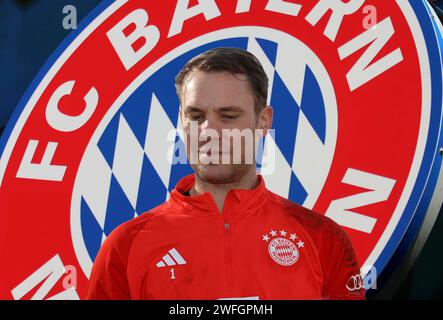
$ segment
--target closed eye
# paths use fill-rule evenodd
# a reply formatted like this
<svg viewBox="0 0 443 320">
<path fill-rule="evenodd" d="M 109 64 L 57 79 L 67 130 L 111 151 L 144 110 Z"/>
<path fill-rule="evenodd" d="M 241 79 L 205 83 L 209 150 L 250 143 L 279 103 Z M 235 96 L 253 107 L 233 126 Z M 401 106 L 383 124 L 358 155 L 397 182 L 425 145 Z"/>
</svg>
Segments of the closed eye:
<svg viewBox="0 0 443 320">
<path fill-rule="evenodd" d="M 240 116 L 236 115 L 224 115 L 221 117 L 225 120 L 229 120 L 231 121 L 236 119 Z"/>
<path fill-rule="evenodd" d="M 203 119 L 203 114 L 199 113 L 201 114 L 189 114 L 188 117 L 193 121 L 199 121 Z"/>
</svg>

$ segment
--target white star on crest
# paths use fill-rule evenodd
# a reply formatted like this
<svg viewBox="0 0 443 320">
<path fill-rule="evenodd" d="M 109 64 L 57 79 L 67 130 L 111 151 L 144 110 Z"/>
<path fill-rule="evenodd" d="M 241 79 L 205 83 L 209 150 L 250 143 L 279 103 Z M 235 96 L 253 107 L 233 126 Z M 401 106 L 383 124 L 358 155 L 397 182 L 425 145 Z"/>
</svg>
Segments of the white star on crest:
<svg viewBox="0 0 443 320">
<path fill-rule="evenodd" d="M 287 232 L 283 230 L 281 230 L 280 233 L 281 236 L 285 236 L 286 237 Z"/>
<path fill-rule="evenodd" d="M 271 233 L 270 231 L 271 236 L 275 237 L 277 234 L 277 232 L 271 229 Z"/>
<path fill-rule="evenodd" d="M 294 240 L 298 238 L 297 237 L 295 233 L 290 235 L 290 239 L 293 241 L 296 241 Z"/>
<path fill-rule="evenodd" d="M 268 242 L 270 238 L 266 235 L 263 235 L 263 240 L 267 242 Z"/>
<path fill-rule="evenodd" d="M 298 248 L 304 247 L 304 241 L 303 243 L 300 239 L 297 244 Z"/>
</svg>

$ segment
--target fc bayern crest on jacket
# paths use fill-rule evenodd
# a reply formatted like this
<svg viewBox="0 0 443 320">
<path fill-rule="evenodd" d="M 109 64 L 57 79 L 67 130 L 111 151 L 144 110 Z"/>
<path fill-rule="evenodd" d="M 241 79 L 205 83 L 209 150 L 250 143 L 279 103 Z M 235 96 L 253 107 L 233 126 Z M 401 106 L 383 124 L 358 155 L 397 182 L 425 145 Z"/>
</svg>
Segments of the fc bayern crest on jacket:
<svg viewBox="0 0 443 320">
<path fill-rule="evenodd" d="M 2 299 L 75 299 L 84 297 L 93 262 L 102 243 L 117 226 L 164 202 L 179 179 L 192 171 L 188 164 L 174 163 L 174 152 L 183 147 L 179 129 L 179 102 L 175 92 L 174 77 L 187 61 L 198 54 L 215 47 L 236 47 L 250 51 L 259 58 L 269 78 L 269 104 L 273 106 L 275 135 L 265 137 L 265 150 L 275 150 L 275 160 L 271 169 L 266 161 L 259 165 L 267 187 L 273 192 L 329 217 L 341 225 L 351 240 L 361 266 L 374 266 L 379 274 L 389 261 L 408 229 L 421 224 L 435 188 L 441 163 L 438 151 L 441 144 L 442 86 L 441 29 L 431 18 L 431 12 L 423 1 L 264 0 L 260 1 L 177 0 L 167 1 L 103 1 L 57 49 L 26 92 L 3 134 L 0 145 L 0 242 L 2 255 L 0 291 Z M 296 266 L 298 259 L 309 247 L 287 234 L 265 240 L 270 257 L 281 266 Z M 76 272 L 75 288 L 66 289 L 66 271 Z"/>
<path fill-rule="evenodd" d="M 304 247 L 304 242 L 297 237 L 296 233 L 289 233 L 284 230 L 278 232 L 272 229 L 268 234 L 263 235 L 263 239 L 268 245 L 268 251 L 271 258 L 277 263 L 283 266 L 290 266 L 296 263 L 298 259 L 300 254 L 298 249 Z"/>
</svg>

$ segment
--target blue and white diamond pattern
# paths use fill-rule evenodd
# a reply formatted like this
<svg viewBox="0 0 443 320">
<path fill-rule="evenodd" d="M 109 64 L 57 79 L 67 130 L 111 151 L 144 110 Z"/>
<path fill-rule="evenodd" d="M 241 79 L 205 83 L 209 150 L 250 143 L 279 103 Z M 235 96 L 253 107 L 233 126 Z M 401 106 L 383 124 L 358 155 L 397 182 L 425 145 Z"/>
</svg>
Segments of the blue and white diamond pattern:
<svg viewBox="0 0 443 320">
<path fill-rule="evenodd" d="M 313 206 L 320 192 L 329 169 L 332 158 L 331 146 L 326 146 L 326 104 L 320 86 L 313 72 L 312 67 L 321 65 L 321 62 L 312 62 L 316 57 L 307 62 L 309 51 L 304 45 L 297 41 L 277 43 L 262 39 L 250 38 L 248 44 L 248 50 L 258 57 L 262 63 L 269 79 L 269 92 L 268 103 L 274 107 L 274 118 L 273 127 L 275 131 L 275 139 L 266 139 L 265 147 L 274 150 L 275 162 L 270 175 L 263 175 L 268 188 L 277 194 L 307 206 Z M 322 74 L 322 80 L 327 82 L 330 78 Z"/>
<path fill-rule="evenodd" d="M 103 241 L 117 226 L 158 205 L 168 199 L 169 192 L 181 177 L 193 172 L 188 164 L 171 164 L 172 153 L 170 149 L 173 143 L 166 140 L 169 132 L 179 127 L 179 102 L 176 96 L 174 84 L 174 77 L 187 60 L 199 53 L 214 47 L 226 46 L 237 47 L 249 50 L 260 59 L 270 80 L 270 93 L 268 101 L 274 108 L 274 120 L 275 136 L 265 138 L 265 151 L 275 148 L 275 162 L 272 174 L 264 175 L 267 186 L 272 191 L 303 205 L 310 193 L 319 193 L 318 180 L 317 175 L 328 169 L 319 165 L 325 155 L 326 119 L 324 99 L 315 75 L 306 61 L 304 51 L 285 41 L 279 43 L 259 38 L 242 37 L 216 41 L 197 48 L 175 59 L 159 70 L 136 90 L 123 105 L 108 125 L 96 146 L 90 148 L 84 156 L 82 174 L 85 178 L 81 182 L 81 227 L 87 252 L 93 261 Z M 265 173 L 268 163 L 266 156 L 260 169 Z M 184 151 L 182 139 L 177 133 L 176 140 Z"/>
</svg>

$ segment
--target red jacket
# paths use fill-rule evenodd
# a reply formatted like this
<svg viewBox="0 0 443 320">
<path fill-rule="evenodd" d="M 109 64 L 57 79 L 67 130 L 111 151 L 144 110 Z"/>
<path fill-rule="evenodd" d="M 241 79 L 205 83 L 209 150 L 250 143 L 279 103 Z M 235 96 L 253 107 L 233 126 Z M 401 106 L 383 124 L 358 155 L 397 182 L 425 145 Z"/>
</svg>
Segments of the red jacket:
<svg viewBox="0 0 443 320">
<path fill-rule="evenodd" d="M 271 299 L 364 299 L 365 290 L 354 284 L 360 272 L 352 246 L 345 232 L 331 219 L 298 205 L 267 190 L 261 176 L 258 188 L 251 190 L 232 190 L 228 192 L 221 215 L 210 193 L 193 196 L 182 195 L 194 185 L 194 174 L 182 179 L 171 193 L 167 202 L 116 228 L 102 245 L 93 267 L 87 297 L 89 299 L 209 299 L 232 298 Z"/>
</svg>

